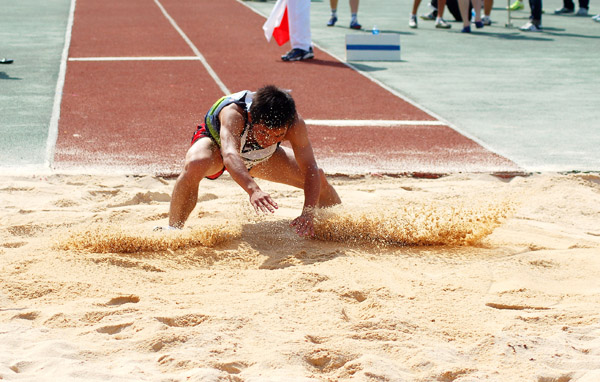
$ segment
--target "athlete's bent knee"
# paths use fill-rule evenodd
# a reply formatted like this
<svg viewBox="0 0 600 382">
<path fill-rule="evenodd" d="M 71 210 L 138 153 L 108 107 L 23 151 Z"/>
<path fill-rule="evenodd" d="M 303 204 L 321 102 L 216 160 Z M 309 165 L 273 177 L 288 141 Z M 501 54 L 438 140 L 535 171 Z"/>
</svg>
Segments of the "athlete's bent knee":
<svg viewBox="0 0 600 382">
<path fill-rule="evenodd" d="M 188 180 L 191 181 L 200 182 L 201 179 L 205 177 L 211 164 L 210 160 L 202 158 L 203 159 L 195 159 L 186 161 L 182 175 Z"/>
</svg>

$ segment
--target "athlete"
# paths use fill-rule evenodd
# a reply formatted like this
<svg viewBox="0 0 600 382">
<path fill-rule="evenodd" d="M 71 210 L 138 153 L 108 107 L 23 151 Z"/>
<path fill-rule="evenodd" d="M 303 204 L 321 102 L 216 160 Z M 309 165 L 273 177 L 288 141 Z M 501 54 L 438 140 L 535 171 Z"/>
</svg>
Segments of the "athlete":
<svg viewBox="0 0 600 382">
<path fill-rule="evenodd" d="M 273 212 L 279 207 L 269 194 L 260 189 L 253 177 L 290 185 L 304 190 L 304 204 L 301 215 L 290 223 L 300 236 L 314 236 L 313 220 L 315 207 L 327 207 L 341 203 L 338 194 L 328 182 L 324 173 L 317 165 L 304 121 L 296 112 L 295 103 L 290 94 L 272 85 L 268 85 L 255 92 L 243 91 L 223 97 L 215 103 L 205 116 L 204 123 L 198 127 L 186 156 L 184 168 L 175 183 L 170 206 L 168 229 L 181 229 L 197 203 L 199 182 L 202 178 L 217 179 L 226 169 L 237 183 L 248 193 L 251 204 L 257 213 Z M 284 141 L 289 141 L 291 149 L 279 145 Z"/>
</svg>

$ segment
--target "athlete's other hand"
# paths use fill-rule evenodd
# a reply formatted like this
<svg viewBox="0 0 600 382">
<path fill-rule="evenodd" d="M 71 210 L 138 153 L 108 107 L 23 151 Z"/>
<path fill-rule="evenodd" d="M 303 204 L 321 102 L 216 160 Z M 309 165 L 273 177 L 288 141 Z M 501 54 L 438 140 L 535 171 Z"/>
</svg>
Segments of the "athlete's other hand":
<svg viewBox="0 0 600 382">
<path fill-rule="evenodd" d="M 303 214 L 292 221 L 290 224 L 293 227 L 295 227 L 296 233 L 301 236 L 307 236 L 311 237 L 314 236 L 314 232 L 313 215 Z"/>
<path fill-rule="evenodd" d="M 250 195 L 250 203 L 254 208 L 257 214 L 261 212 L 266 213 L 270 212 L 274 213 L 278 206 L 276 202 L 271 198 L 269 194 L 262 191 L 263 190 L 258 190 Z"/>
</svg>

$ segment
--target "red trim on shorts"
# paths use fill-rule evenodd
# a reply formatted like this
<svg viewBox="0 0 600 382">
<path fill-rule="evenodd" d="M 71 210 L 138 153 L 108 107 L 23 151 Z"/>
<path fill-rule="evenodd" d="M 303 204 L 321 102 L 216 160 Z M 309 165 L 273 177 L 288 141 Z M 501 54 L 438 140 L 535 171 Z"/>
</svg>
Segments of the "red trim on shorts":
<svg viewBox="0 0 600 382">
<path fill-rule="evenodd" d="M 206 137 L 213 139 L 206 127 L 204 123 L 203 123 L 198 126 L 198 127 L 192 139 L 191 145 L 192 143 L 192 146 L 195 142 L 201 138 Z M 218 178 L 223 174 L 226 169 L 224 166 L 220 171 L 212 175 L 208 176 L 205 177 L 210 180 L 214 180 Z"/>
</svg>

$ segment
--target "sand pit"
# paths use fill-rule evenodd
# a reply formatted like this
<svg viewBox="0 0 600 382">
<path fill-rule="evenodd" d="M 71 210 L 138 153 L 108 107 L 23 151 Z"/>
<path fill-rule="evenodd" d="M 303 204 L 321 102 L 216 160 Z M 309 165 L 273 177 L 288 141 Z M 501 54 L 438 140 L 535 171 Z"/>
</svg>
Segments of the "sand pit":
<svg viewBox="0 0 600 382">
<path fill-rule="evenodd" d="M 202 181 L 198 205 L 182 232 L 153 232 L 152 227 L 166 224 L 169 198 L 174 180 L 148 176 L 49 175 L 0 177 L 0 379 L 10 381 L 537 381 L 600 381 L 600 177 L 596 174 L 540 174 L 504 180 L 490 175 L 453 175 L 435 179 L 394 178 L 377 176 L 331 178 L 345 204 L 319 213 L 316 239 L 297 238 L 289 224 L 302 206 L 302 191 L 259 180 L 281 207 L 273 216 L 255 216 L 243 191 L 227 176 L 215 182 Z"/>
</svg>

